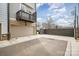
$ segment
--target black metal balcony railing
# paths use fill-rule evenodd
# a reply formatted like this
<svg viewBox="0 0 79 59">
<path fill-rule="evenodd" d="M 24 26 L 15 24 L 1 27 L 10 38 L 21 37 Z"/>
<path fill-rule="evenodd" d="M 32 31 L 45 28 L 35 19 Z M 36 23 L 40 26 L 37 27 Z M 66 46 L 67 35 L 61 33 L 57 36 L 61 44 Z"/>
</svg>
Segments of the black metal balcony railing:
<svg viewBox="0 0 79 59">
<path fill-rule="evenodd" d="M 16 19 L 19 21 L 24 21 L 31 22 L 35 22 L 36 21 L 36 17 L 33 15 L 26 12 L 22 10 L 19 10 L 16 14 Z"/>
</svg>

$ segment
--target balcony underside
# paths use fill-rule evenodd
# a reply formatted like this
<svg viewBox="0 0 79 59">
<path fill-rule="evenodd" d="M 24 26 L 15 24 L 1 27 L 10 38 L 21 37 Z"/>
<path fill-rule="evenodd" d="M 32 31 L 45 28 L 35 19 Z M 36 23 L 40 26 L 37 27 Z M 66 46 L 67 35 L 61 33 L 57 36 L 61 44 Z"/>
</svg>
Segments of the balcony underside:
<svg viewBox="0 0 79 59">
<path fill-rule="evenodd" d="M 27 22 L 34 23 L 34 21 L 30 20 L 20 19 L 16 21 L 22 21 Z"/>
</svg>

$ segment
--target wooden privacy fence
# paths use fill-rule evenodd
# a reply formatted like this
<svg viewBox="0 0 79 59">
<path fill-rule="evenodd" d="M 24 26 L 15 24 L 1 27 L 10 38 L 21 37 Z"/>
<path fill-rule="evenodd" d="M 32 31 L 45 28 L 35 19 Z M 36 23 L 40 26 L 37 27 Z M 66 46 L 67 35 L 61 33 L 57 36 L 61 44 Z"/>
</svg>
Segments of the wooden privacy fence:
<svg viewBox="0 0 79 59">
<path fill-rule="evenodd" d="M 56 35 L 69 36 L 74 37 L 74 29 L 41 29 L 40 32 L 40 34 L 45 34 Z"/>
</svg>

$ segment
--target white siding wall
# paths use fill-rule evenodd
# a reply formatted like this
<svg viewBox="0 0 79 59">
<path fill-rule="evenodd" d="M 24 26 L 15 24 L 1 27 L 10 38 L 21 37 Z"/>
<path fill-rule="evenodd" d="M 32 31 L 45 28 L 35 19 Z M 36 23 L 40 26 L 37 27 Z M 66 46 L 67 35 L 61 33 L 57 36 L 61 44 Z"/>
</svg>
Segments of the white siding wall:
<svg viewBox="0 0 79 59">
<path fill-rule="evenodd" d="M 35 9 L 35 3 L 25 3 L 28 5 L 34 9 Z"/>
<path fill-rule="evenodd" d="M 33 8 L 34 9 L 29 8 L 25 6 L 20 3 L 10 3 L 10 18 L 15 18 L 16 21 L 16 13 L 17 11 L 22 9 L 29 13 L 30 11 L 31 13 L 35 12 L 35 4 L 33 3 L 28 3 L 26 4 Z"/>
<path fill-rule="evenodd" d="M 34 9 L 35 5 L 34 3 L 26 3 L 26 5 L 29 5 L 27 6 L 26 6 L 22 4 L 21 6 L 23 10 L 29 13 L 29 12 L 34 13 L 35 11 L 35 7 Z M 28 6 L 32 7 L 33 8 L 29 8 Z"/>
<path fill-rule="evenodd" d="M 10 3 L 10 18 L 15 18 L 16 20 L 16 12 L 19 10 L 21 10 L 21 4 L 19 3 Z"/>
<path fill-rule="evenodd" d="M 2 32 L 1 30 L 2 34 L 7 34 L 7 28 L 8 30 L 7 25 L 8 24 L 7 21 L 8 20 L 7 13 L 7 3 L 0 3 L 0 22 L 2 26 L 1 25 L 2 29 L 1 28 Z"/>
</svg>

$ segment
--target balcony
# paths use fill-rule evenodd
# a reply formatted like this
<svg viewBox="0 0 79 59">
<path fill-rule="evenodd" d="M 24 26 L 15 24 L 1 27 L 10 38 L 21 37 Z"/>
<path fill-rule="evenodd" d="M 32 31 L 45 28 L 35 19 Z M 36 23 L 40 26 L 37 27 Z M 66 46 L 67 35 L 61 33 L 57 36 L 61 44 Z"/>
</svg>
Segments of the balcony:
<svg viewBox="0 0 79 59">
<path fill-rule="evenodd" d="M 36 16 L 34 14 L 30 14 L 22 10 L 20 10 L 16 13 L 16 17 L 17 21 L 22 21 L 34 23 L 36 20 Z"/>
</svg>

